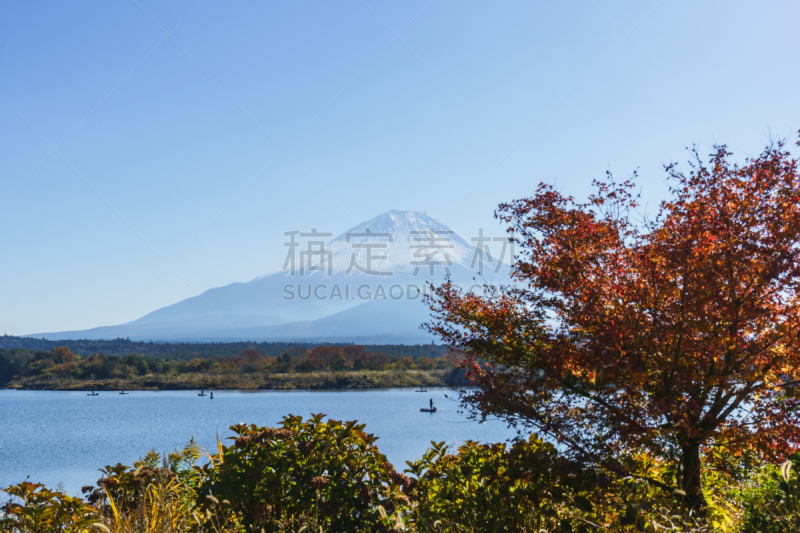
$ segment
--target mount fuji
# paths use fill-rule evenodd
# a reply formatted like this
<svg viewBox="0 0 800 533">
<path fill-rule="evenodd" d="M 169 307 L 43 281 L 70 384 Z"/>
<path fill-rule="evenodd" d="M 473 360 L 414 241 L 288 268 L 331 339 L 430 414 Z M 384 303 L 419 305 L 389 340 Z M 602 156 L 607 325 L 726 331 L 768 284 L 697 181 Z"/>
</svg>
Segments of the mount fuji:
<svg viewBox="0 0 800 533">
<path fill-rule="evenodd" d="M 398 211 L 392 210 L 354 227 L 336 238 L 313 229 L 309 232 L 287 232 L 287 257 L 282 267 L 248 282 L 229 284 L 159 309 L 128 323 L 85 330 L 29 335 L 50 339 L 108 339 L 129 337 L 133 340 L 180 341 L 298 340 L 323 342 L 406 343 L 430 342 L 431 336 L 418 327 L 429 318 L 429 310 L 423 302 L 423 295 L 431 283 L 442 283 L 447 277 L 463 288 L 485 283 L 496 285 L 510 284 L 509 268 L 480 243 L 478 247 L 440 221 L 424 212 Z"/>
</svg>

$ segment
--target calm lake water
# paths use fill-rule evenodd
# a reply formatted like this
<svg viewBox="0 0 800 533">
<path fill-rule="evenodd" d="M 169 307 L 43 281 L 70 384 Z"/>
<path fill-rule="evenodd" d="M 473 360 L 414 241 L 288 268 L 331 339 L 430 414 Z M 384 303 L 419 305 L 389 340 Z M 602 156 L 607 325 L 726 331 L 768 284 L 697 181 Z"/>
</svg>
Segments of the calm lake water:
<svg viewBox="0 0 800 533">
<path fill-rule="evenodd" d="M 485 424 L 470 421 L 460 414 L 450 391 L 442 387 L 419 394 L 410 389 L 359 391 L 274 391 L 254 392 L 216 391 L 214 401 L 190 391 L 133 392 L 124 396 L 111 392 L 102 392 L 95 398 L 79 392 L 22 391 L 0 390 L 0 488 L 27 479 L 54 487 L 60 482 L 69 494 L 78 495 L 81 486 L 94 483 L 99 477 L 98 468 L 120 462 L 128 465 L 151 449 L 164 453 L 182 447 L 192 436 L 203 447 L 213 451 L 218 433 L 221 439 L 232 434 L 227 426 L 241 422 L 275 426 L 285 414 L 308 416 L 313 413 L 324 413 L 330 418 L 366 422 L 366 431 L 380 437 L 377 445 L 399 471 L 405 468 L 405 461 L 419 458 L 432 441 L 444 441 L 455 446 L 466 441 L 499 442 L 514 437 L 514 432 L 498 421 L 489 421 Z M 427 407 L 430 397 L 439 408 L 436 414 L 418 412 L 421 407 Z"/>
</svg>

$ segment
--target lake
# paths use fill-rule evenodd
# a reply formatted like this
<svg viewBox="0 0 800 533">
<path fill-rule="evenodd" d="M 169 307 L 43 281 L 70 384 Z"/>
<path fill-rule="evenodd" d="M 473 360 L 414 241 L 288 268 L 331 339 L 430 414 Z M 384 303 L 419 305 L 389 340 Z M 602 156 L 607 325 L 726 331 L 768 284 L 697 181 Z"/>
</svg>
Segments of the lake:
<svg viewBox="0 0 800 533">
<path fill-rule="evenodd" d="M 148 451 L 169 452 L 181 447 L 193 437 L 204 449 L 215 450 L 217 433 L 222 438 L 232 435 L 227 426 L 241 422 L 274 427 L 285 414 L 308 416 L 313 413 L 324 413 L 330 418 L 366 422 L 366 431 L 380 437 L 376 444 L 400 472 L 406 467 L 405 461 L 419 458 L 432 441 L 444 441 L 455 446 L 467 440 L 498 442 L 514 437 L 514 432 L 498 421 L 473 422 L 460 413 L 452 392 L 445 388 L 437 388 L 421 394 L 409 389 L 355 391 L 215 391 L 213 401 L 192 391 L 131 392 L 124 396 L 114 392 L 101 392 L 95 398 L 80 392 L 26 391 L 0 390 L 0 488 L 26 480 L 43 483 L 54 489 L 60 483 L 69 494 L 78 495 L 83 485 L 94 484 L 99 477 L 98 468 L 120 462 L 128 465 Z M 427 406 L 430 397 L 439 408 L 436 414 L 423 413 L 418 410 Z"/>
</svg>

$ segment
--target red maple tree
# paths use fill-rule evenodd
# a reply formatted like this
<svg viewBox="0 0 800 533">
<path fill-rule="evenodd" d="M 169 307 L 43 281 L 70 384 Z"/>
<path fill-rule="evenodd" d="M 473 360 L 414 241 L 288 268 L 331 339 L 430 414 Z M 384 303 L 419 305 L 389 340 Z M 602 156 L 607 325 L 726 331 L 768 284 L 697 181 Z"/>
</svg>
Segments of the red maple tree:
<svg viewBox="0 0 800 533">
<path fill-rule="evenodd" d="M 519 287 L 481 295 L 461 292 L 449 283 L 438 287 L 428 300 L 434 315 L 426 327 L 464 355 L 463 363 L 478 389 L 462 393 L 462 401 L 477 416 L 496 416 L 517 427 L 533 429 L 558 441 L 576 460 L 612 463 L 621 450 L 644 449 L 675 462 L 678 473 L 674 488 L 685 491 L 685 504 L 695 512 L 705 506 L 702 490 L 703 453 L 709 446 L 725 446 L 734 453 L 750 448 L 777 459 L 793 451 L 800 440 L 798 421 L 800 369 L 800 180 L 796 163 L 781 141 L 740 165 L 731 162 L 731 154 L 722 145 L 704 162 L 696 151 L 688 174 L 667 165 L 671 196 L 651 219 L 637 214 L 636 176 L 618 185 L 611 176 L 595 184 L 595 191 L 584 204 L 561 194 L 550 185 L 540 184 L 534 197 L 501 205 L 495 216 L 507 224 L 519 250 L 514 275 Z"/>
</svg>

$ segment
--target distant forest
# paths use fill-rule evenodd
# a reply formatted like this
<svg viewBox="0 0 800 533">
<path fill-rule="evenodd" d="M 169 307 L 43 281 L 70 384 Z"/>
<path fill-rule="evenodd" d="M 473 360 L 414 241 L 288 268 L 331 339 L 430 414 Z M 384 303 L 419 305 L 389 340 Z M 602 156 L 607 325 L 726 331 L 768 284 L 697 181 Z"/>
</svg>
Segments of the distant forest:
<svg viewBox="0 0 800 533">
<path fill-rule="evenodd" d="M 263 377 L 279 374 L 301 374 L 318 372 L 379 371 L 424 371 L 451 370 L 455 368 L 452 354 L 444 357 L 391 356 L 383 352 L 369 351 L 362 345 L 324 345 L 311 348 L 293 347 L 278 357 L 264 354 L 255 348 L 246 348 L 234 357 L 197 357 L 190 360 L 174 360 L 133 353 L 122 356 L 112 356 L 100 353 L 85 355 L 74 354 L 68 347 L 56 347 L 49 351 L 18 348 L 0 348 L 0 386 L 15 380 L 21 380 L 35 388 L 54 381 L 82 382 L 102 380 L 128 380 L 129 384 L 124 388 L 131 388 L 137 379 L 159 377 L 173 387 L 186 376 L 227 378 L 238 388 L 247 388 L 242 385 L 256 374 Z"/>
<path fill-rule="evenodd" d="M 122 356 L 134 354 L 174 361 L 188 361 L 193 359 L 232 358 L 239 357 L 244 350 L 255 349 L 266 357 L 278 357 L 291 350 L 304 352 L 322 346 L 347 346 L 353 344 L 339 343 L 246 342 L 170 343 L 138 342 L 120 338 L 112 340 L 51 340 L 4 335 L 0 337 L 0 349 L 11 350 L 15 348 L 21 348 L 31 352 L 42 351 L 48 352 L 57 347 L 66 347 L 73 353 L 79 355 L 89 355 L 99 353 L 112 356 Z M 426 344 L 424 345 L 361 345 L 367 352 L 380 352 L 394 358 L 436 358 L 444 356 L 448 351 L 445 345 Z"/>
</svg>

